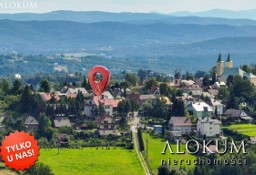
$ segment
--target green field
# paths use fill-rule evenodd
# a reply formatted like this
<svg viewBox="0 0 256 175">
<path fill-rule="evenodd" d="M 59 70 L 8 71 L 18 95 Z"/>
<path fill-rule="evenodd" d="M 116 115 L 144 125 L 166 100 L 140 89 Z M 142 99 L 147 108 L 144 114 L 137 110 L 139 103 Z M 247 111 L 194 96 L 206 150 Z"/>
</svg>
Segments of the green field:
<svg viewBox="0 0 256 175">
<path fill-rule="evenodd" d="M 104 150 L 100 149 L 96 150 L 96 148 L 85 148 L 81 150 L 75 149 L 61 149 L 59 155 L 57 149 L 48 149 L 50 150 L 41 149 L 40 152 L 39 161 L 44 163 L 50 166 L 50 167 L 56 175 L 143 175 L 144 173 L 140 162 L 135 151 L 134 150 L 130 151 L 125 149 L 117 148 L 116 149 L 112 148 L 109 150 L 104 149 Z"/>
<path fill-rule="evenodd" d="M 256 136 L 256 125 L 250 124 L 238 124 L 234 125 L 231 125 L 225 128 L 229 128 L 228 129 L 236 131 L 247 136 Z"/>
<path fill-rule="evenodd" d="M 167 154 L 161 154 L 165 145 L 165 141 L 163 139 L 159 138 L 153 138 L 152 136 L 148 135 L 148 161 L 151 168 L 154 174 L 158 172 L 157 171 L 158 168 L 161 164 L 161 160 L 163 159 L 167 161 L 170 157 L 170 160 L 175 160 L 180 161 L 178 160 L 183 160 L 185 161 L 181 163 L 183 168 L 185 165 L 186 170 L 193 169 L 194 167 L 193 160 L 197 159 L 196 158 L 196 157 L 186 152 L 184 153 L 186 154 L 170 154 L 170 152 L 167 148 L 166 153 Z M 179 168 L 180 166 L 179 162 L 177 165 L 175 165 L 171 164 L 171 169 Z M 176 151 L 176 144 L 170 143 L 170 145 L 172 148 L 175 153 Z M 185 145 L 182 145 L 181 143 L 180 150 L 181 152 L 185 150 Z M 191 165 L 187 165 L 185 162 L 187 159 L 191 160 Z M 143 134 L 144 143 L 146 140 L 146 134 Z M 146 144 L 145 142 L 145 146 L 146 148 Z"/>
</svg>

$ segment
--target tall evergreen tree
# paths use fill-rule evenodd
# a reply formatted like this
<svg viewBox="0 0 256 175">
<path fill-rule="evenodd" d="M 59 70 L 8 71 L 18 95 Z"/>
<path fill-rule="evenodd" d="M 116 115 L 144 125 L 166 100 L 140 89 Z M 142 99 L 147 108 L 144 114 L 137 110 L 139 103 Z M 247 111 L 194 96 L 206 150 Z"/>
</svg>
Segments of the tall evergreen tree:
<svg viewBox="0 0 256 175">
<path fill-rule="evenodd" d="M 40 91 L 49 93 L 51 89 L 50 86 L 50 84 L 48 80 L 42 80 L 41 83 L 40 87 Z"/>
</svg>

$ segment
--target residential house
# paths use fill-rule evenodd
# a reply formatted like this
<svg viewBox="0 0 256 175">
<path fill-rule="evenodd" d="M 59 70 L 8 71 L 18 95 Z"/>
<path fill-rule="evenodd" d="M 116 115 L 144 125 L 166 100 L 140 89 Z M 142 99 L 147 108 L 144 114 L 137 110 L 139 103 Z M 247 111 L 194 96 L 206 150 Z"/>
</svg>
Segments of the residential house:
<svg viewBox="0 0 256 175">
<path fill-rule="evenodd" d="M 222 115 L 223 113 L 224 105 L 219 101 L 214 99 L 210 99 L 210 101 L 208 103 L 210 106 L 214 114 L 215 114 L 216 111 L 217 113 L 217 115 Z"/>
<path fill-rule="evenodd" d="M 210 116 L 208 115 L 213 113 L 213 112 L 212 108 L 207 104 L 204 102 L 195 102 L 197 103 L 193 103 L 192 106 L 192 110 L 193 110 L 192 114 L 198 118 L 203 118 L 201 117 Z"/>
<path fill-rule="evenodd" d="M 114 99 L 114 98 L 110 92 L 109 91 L 105 91 L 101 94 L 101 96 L 105 96 L 103 97 L 109 99 Z"/>
<path fill-rule="evenodd" d="M 59 101 L 60 99 L 59 95 L 56 95 L 52 93 L 40 92 L 37 93 L 42 97 L 43 100 L 47 102 L 48 101 L 50 101 L 53 97 L 55 101 Z"/>
<path fill-rule="evenodd" d="M 205 135 L 207 137 L 218 137 L 221 133 L 221 121 L 220 121 L 216 119 L 212 119 L 208 117 L 203 117 L 205 118 L 199 118 L 197 122 L 197 132 L 199 136 L 203 136 Z"/>
<path fill-rule="evenodd" d="M 168 86 L 175 88 L 177 88 L 181 86 L 181 80 L 182 74 L 181 76 L 181 71 L 177 70 L 176 69 L 173 79 L 174 80 L 170 83 L 169 84 Z"/>
<path fill-rule="evenodd" d="M 71 127 L 71 124 L 69 119 L 64 117 L 58 117 L 54 119 L 54 126 L 55 128 L 66 127 Z"/>
<path fill-rule="evenodd" d="M 223 87 L 226 87 L 226 83 L 222 81 L 218 82 L 215 82 L 212 86 L 213 89 L 219 89 Z"/>
<path fill-rule="evenodd" d="M 159 95 L 160 93 L 159 87 L 157 86 L 152 86 L 148 93 L 148 94 Z"/>
<path fill-rule="evenodd" d="M 169 129 L 172 131 L 180 131 L 182 135 L 191 133 L 192 131 L 192 124 L 190 118 L 186 117 L 171 117 L 171 118 L 169 122 Z"/>
<path fill-rule="evenodd" d="M 241 120 L 246 121 L 250 123 L 252 123 L 250 122 L 254 119 L 252 118 L 246 114 L 246 112 L 242 110 L 232 109 L 227 109 L 223 114 L 223 115 L 226 119 L 237 120 Z"/>
<path fill-rule="evenodd" d="M 195 99 L 190 95 L 186 94 L 188 93 L 183 93 L 183 95 L 181 96 L 177 96 L 176 99 L 181 100 L 184 102 L 184 106 L 187 107 L 189 105 L 193 105 L 191 104 L 195 103 Z"/>
<path fill-rule="evenodd" d="M 191 85 L 183 87 L 182 88 L 187 94 L 195 96 L 201 96 L 203 92 L 203 89 L 198 85 L 195 84 Z"/>
<path fill-rule="evenodd" d="M 256 137 L 254 136 L 255 137 L 250 137 L 250 141 L 252 144 L 256 144 Z"/>
<path fill-rule="evenodd" d="M 32 116 L 28 116 L 26 119 L 24 124 L 26 129 L 29 130 L 37 130 L 39 125 L 39 122 Z"/>
<path fill-rule="evenodd" d="M 211 99 L 215 99 L 213 98 L 215 97 L 208 92 L 203 92 L 202 95 L 203 97 L 207 97 Z"/>
<path fill-rule="evenodd" d="M 182 135 L 181 131 L 170 131 L 170 139 L 174 141 L 175 142 L 178 140 L 182 140 Z"/>
<path fill-rule="evenodd" d="M 218 89 L 208 89 L 207 91 L 212 95 L 210 96 L 216 97 L 218 95 L 219 91 Z"/>
<path fill-rule="evenodd" d="M 94 96 L 93 99 L 93 104 L 94 104 L 98 107 L 101 105 L 99 104 L 103 105 L 104 108 L 106 113 L 111 116 L 113 116 L 114 111 L 116 110 L 120 101 L 121 100 L 112 99 L 111 97 L 109 100 L 108 96 L 100 95 L 102 96 Z"/>
<path fill-rule="evenodd" d="M 192 80 L 182 80 L 181 82 L 182 86 L 191 86 L 195 84 L 196 83 Z"/>
<path fill-rule="evenodd" d="M 117 129 L 116 131 L 117 125 L 115 119 L 111 116 L 107 114 L 104 115 L 97 120 L 97 126 L 99 135 L 103 136 L 110 135 L 117 135 Z"/>
<path fill-rule="evenodd" d="M 77 88 L 68 88 L 66 92 L 64 93 L 68 95 L 69 94 L 78 94 L 78 92 L 82 92 L 83 96 L 88 96 L 89 94 L 85 88 L 81 87 Z"/>
<path fill-rule="evenodd" d="M 137 102 L 139 105 L 140 103 L 140 94 L 136 92 L 131 92 L 133 93 L 127 94 L 126 99 L 127 99 Z"/>
</svg>

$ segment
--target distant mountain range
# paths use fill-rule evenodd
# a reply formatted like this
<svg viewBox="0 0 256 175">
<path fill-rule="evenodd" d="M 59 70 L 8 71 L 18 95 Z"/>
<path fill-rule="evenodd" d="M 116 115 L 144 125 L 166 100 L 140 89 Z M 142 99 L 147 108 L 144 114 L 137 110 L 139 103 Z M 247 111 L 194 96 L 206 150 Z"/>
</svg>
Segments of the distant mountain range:
<svg viewBox="0 0 256 175">
<path fill-rule="evenodd" d="M 124 13 L 90 12 L 56 11 L 51 13 L 39 14 L 0 14 L 0 54 L 15 53 L 28 54 L 50 54 L 75 53 L 86 52 L 107 59 L 113 59 L 112 63 L 122 59 L 125 61 L 124 65 L 134 62 L 137 66 L 131 66 L 131 68 L 139 68 L 145 66 L 155 68 L 160 71 L 163 68 L 167 69 L 171 66 L 182 67 L 186 70 L 191 70 L 195 64 L 202 70 L 208 69 L 207 65 L 212 57 L 211 65 L 214 64 L 216 57 L 219 53 L 230 53 L 237 57 L 237 63 L 250 63 L 255 62 L 256 48 L 256 22 L 254 19 L 255 10 L 237 12 L 222 10 L 213 10 L 211 11 L 194 13 L 186 12 L 182 12 L 169 14 L 147 13 Z M 200 65 L 197 64 L 195 60 L 200 60 Z"/>
<path fill-rule="evenodd" d="M 188 12 L 179 12 L 167 14 L 153 13 L 129 13 L 131 12 L 115 13 L 108 12 L 92 11 L 81 12 L 73 11 L 57 11 L 46 13 L 40 14 L 30 13 L 8 14 L 0 14 L 0 19 L 7 19 L 19 21 L 29 21 L 33 20 L 42 21 L 54 20 L 63 21 L 68 21 L 88 23 L 107 21 L 123 22 L 138 21 L 145 22 L 143 21 L 158 22 L 168 22 L 174 24 L 188 23 L 201 24 L 215 24 L 248 25 L 255 25 L 256 15 L 256 10 L 240 11 L 216 10 L 210 10 L 212 11 L 198 12 L 194 13 Z M 227 20 L 223 18 L 235 19 L 233 20 Z M 201 17 L 210 17 L 208 18 L 199 18 Z M 180 18 L 184 16 L 186 18 Z"/>
<path fill-rule="evenodd" d="M 248 37 L 246 38 L 256 37 L 256 26 L 211 25 L 185 24 L 151 23 L 153 24 L 139 24 L 120 22 L 109 22 L 83 23 L 63 21 L 22 21 L 0 20 L 0 52 L 9 49 L 20 52 L 37 52 L 58 51 L 63 52 L 66 50 L 72 50 L 76 51 L 83 50 L 89 50 L 95 52 L 105 50 L 114 54 L 116 50 L 125 48 L 128 50 L 123 53 L 124 54 L 133 48 L 138 48 L 145 52 L 148 48 L 153 46 L 157 48 L 157 44 L 162 47 L 166 45 L 181 45 L 188 44 L 221 38 Z M 217 50 L 221 49 L 221 45 L 216 45 Z M 241 48 L 248 50 L 243 44 Z M 138 53 L 134 53 L 135 56 Z"/>
<path fill-rule="evenodd" d="M 236 11 L 228 10 L 217 9 L 213 9 L 213 10 L 198 12 L 190 12 L 184 11 L 182 12 L 170 13 L 170 15 L 179 16 L 190 16 L 207 17 L 218 17 L 223 18 L 240 19 L 252 19 L 256 20 L 256 11 L 255 9 L 249 10 Z"/>
</svg>

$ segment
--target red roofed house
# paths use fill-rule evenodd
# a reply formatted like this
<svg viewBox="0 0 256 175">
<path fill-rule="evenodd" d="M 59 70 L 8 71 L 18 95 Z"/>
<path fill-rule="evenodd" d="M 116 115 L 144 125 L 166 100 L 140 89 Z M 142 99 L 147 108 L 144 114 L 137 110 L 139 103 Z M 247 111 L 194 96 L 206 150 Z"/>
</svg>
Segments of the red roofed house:
<svg viewBox="0 0 256 175">
<path fill-rule="evenodd" d="M 77 94 L 75 93 L 71 94 L 67 94 L 66 97 L 72 99 L 76 98 L 77 96 Z"/>
<path fill-rule="evenodd" d="M 183 134 L 187 134 L 191 133 L 192 129 L 191 130 L 192 126 L 190 118 L 186 117 L 171 117 L 170 121 L 169 122 L 169 129 L 172 131 L 180 131 L 183 136 Z"/>
<path fill-rule="evenodd" d="M 100 117 L 97 121 L 97 126 L 99 135 L 103 136 L 110 135 L 117 135 L 116 126 L 117 128 L 116 122 L 113 117 L 112 117 L 109 115 L 105 114 L 104 116 Z"/>
<path fill-rule="evenodd" d="M 110 99 L 103 95 L 99 96 L 94 96 L 93 98 L 93 102 L 98 108 L 101 103 L 104 107 L 105 111 L 108 115 L 113 116 L 113 111 L 116 110 L 114 109 L 118 107 L 118 102 L 119 104 L 120 100 Z"/>
<path fill-rule="evenodd" d="M 51 94 L 53 93 L 40 92 L 39 93 L 44 101 L 50 101 L 52 98 L 53 96 L 57 102 L 58 100 L 59 102 L 60 98 L 58 95 Z"/>
</svg>

